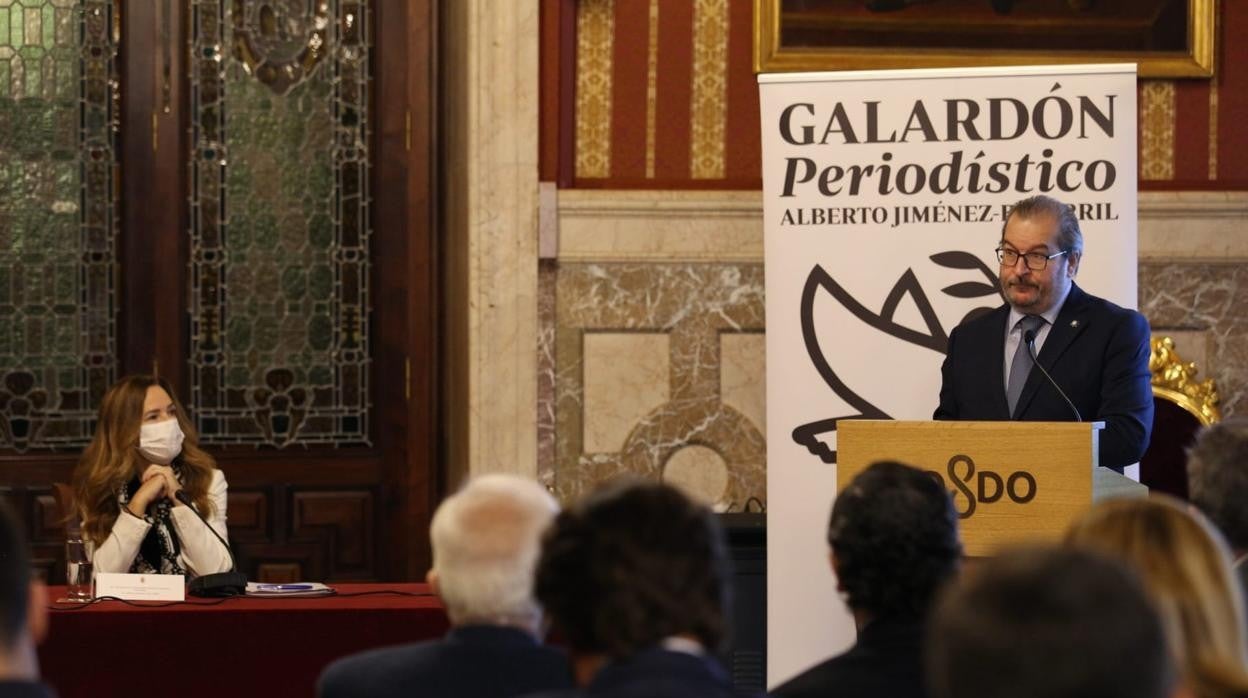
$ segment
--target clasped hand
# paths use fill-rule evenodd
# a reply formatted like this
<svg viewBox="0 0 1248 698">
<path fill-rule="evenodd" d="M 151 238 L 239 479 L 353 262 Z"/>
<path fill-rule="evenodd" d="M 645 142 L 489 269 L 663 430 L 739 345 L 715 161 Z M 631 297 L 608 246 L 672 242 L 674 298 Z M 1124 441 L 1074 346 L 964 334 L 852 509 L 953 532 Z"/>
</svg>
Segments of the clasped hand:
<svg viewBox="0 0 1248 698">
<path fill-rule="evenodd" d="M 154 502 L 162 498 L 168 498 L 176 507 L 182 504 L 176 500 L 175 494 L 182 488 L 170 466 L 164 465 L 149 464 L 140 477 L 141 484 L 138 490 L 127 505 L 131 512 L 137 516 L 142 517 L 147 508 Z"/>
</svg>

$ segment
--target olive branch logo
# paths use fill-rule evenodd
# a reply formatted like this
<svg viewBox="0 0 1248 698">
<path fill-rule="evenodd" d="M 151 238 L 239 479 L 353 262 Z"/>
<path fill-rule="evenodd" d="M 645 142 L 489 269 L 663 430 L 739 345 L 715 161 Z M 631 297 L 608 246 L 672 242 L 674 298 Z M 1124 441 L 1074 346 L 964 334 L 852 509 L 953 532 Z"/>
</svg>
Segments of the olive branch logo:
<svg viewBox="0 0 1248 698">
<path fill-rule="evenodd" d="M 830 294 L 834 300 L 865 324 L 887 335 L 942 354 L 947 352 L 948 334 L 937 316 L 927 295 L 912 268 L 906 268 L 884 300 L 878 313 L 871 310 L 843 287 L 820 265 L 816 264 L 808 275 L 800 300 L 800 316 L 803 340 L 810 360 L 824 381 L 835 394 L 855 409 L 858 413 L 818 420 L 796 427 L 791 434 L 793 440 L 826 463 L 835 463 L 837 454 L 819 437 L 835 430 L 841 419 L 893 419 L 890 415 L 854 390 L 833 369 L 819 340 L 816 330 L 814 307 L 820 291 Z M 954 250 L 933 254 L 928 258 L 939 267 L 981 273 L 985 280 L 967 280 L 942 288 L 940 292 L 958 299 L 1000 297 L 1000 281 L 996 273 L 977 256 L 968 252 Z M 918 310 L 926 331 L 917 330 L 896 322 L 893 316 L 907 297 Z M 993 310 L 992 305 L 971 309 L 959 322 L 965 322 Z"/>
</svg>

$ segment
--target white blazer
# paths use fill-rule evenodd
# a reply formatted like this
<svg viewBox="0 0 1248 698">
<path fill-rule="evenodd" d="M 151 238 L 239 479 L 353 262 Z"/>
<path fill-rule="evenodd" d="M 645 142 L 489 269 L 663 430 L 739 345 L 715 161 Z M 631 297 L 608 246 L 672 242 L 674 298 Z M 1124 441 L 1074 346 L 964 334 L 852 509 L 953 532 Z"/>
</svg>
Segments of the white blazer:
<svg viewBox="0 0 1248 698">
<path fill-rule="evenodd" d="M 186 570 L 190 578 L 230 570 L 231 559 L 228 551 L 188 506 L 175 506 L 171 510 L 171 519 L 180 543 L 179 564 Z M 95 551 L 92 559 L 95 572 L 116 573 L 128 572 L 152 524 L 123 510 L 118 517 L 108 538 Z M 221 470 L 214 468 L 208 494 L 214 510 L 208 521 L 221 537 L 228 540 L 226 523 L 227 483 Z"/>
</svg>

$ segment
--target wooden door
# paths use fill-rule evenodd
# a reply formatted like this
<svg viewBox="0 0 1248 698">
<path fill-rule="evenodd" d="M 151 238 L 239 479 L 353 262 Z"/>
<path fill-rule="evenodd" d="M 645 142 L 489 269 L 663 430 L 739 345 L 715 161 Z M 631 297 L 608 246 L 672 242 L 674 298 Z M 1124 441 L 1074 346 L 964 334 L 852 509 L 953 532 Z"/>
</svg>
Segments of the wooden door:
<svg viewBox="0 0 1248 698">
<path fill-rule="evenodd" d="M 70 168 L 11 137 L 0 146 L 71 182 L 61 188 L 0 171 L 0 235 L 8 250 L 0 262 L 0 334 L 21 335 L 0 348 L 0 486 L 29 527 L 37 558 L 53 582 L 63 578 L 61 535 L 51 483 L 66 482 L 93 423 L 91 415 L 108 383 L 128 373 L 156 371 L 171 380 L 230 482 L 229 529 L 242 568 L 252 579 L 391 580 L 420 578 L 430 562 L 426 532 L 437 481 L 437 252 L 432 128 L 435 107 L 433 0 L 291 2 L 82 0 L 66 10 L 64 2 L 24 3 L 22 44 L 0 54 L 0 118 L 40 133 Z M 45 71 L 44 83 L 62 78 L 61 88 L 30 88 L 30 75 L 14 77 L 12 65 L 58 54 L 65 74 Z M 31 190 L 46 197 L 48 209 L 72 209 L 50 225 L 59 237 L 40 235 L 40 218 L 19 206 Z M 70 253 L 48 263 L 33 243 L 61 242 Z M 46 293 L 32 270 L 46 268 Z M 65 322 L 42 322 L 61 311 Z"/>
</svg>

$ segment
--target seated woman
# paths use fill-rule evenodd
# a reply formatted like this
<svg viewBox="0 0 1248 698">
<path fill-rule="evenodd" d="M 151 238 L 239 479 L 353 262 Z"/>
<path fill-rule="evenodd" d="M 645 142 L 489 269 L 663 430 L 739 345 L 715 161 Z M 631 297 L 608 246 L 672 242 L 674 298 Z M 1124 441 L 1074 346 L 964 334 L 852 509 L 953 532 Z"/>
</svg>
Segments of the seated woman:
<svg viewBox="0 0 1248 698">
<path fill-rule="evenodd" d="M 1240 592 L 1231 569 L 1229 550 L 1215 529 L 1198 513 L 1187 509 L 1181 502 L 1163 495 L 1147 499 L 1119 499 L 1100 502 L 1073 524 L 1066 537 L 1068 546 L 1103 553 L 1136 569 L 1161 616 L 1169 645 L 1186 689 L 1196 698 L 1227 698 L 1248 695 L 1248 658 Z"/>
<path fill-rule="evenodd" d="M 126 377 L 111 387 L 103 398 L 93 439 L 80 459 L 73 476 L 74 495 L 84 534 L 96 543 L 93 561 L 96 572 L 182 574 L 192 577 L 230 570 L 230 552 L 191 510 L 174 496 L 182 489 L 223 540 L 226 536 L 227 482 L 211 456 L 198 447 L 196 432 L 164 379 L 141 375 Z"/>
</svg>

